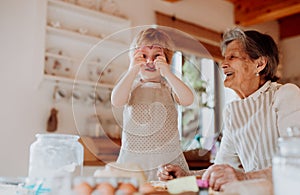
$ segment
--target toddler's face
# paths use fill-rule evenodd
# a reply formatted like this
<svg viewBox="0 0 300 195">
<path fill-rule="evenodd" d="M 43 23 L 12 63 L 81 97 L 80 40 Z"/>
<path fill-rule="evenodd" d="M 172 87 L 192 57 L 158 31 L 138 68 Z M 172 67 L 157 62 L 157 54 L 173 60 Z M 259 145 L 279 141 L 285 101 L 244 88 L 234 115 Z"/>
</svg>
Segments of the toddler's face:
<svg viewBox="0 0 300 195">
<path fill-rule="evenodd" d="M 139 49 L 140 55 L 145 59 L 145 63 L 141 69 L 141 75 L 143 79 L 149 79 L 160 78 L 160 71 L 158 70 L 157 69 L 154 62 L 160 56 L 165 59 L 164 49 L 161 46 L 157 45 L 152 45 L 148 46 L 141 46 Z"/>
</svg>

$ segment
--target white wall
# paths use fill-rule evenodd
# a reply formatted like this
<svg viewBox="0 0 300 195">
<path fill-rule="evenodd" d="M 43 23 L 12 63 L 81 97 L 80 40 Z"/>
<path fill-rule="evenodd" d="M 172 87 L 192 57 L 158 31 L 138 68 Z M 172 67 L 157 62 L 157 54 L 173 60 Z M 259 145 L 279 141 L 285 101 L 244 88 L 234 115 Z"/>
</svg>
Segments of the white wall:
<svg viewBox="0 0 300 195">
<path fill-rule="evenodd" d="M 0 139 L 1 146 L 0 151 L 1 159 L 0 176 L 27 176 L 29 156 L 29 146 L 35 139 L 35 133 L 45 133 L 46 126 L 52 105 L 51 101 L 52 93 L 52 85 L 43 81 L 42 74 L 43 76 L 44 34 L 45 8 L 45 1 L 39 0 L 30 0 L 26 1 L 16 0 L 7 0 L 1 1 L 0 12 L 0 24 L 1 28 L 0 35 L 0 53 L 1 57 L 0 72 L 0 87 L 1 91 L 0 104 L 0 121 L 1 135 Z M 61 121 L 60 127 L 65 123 L 73 123 L 70 118 L 69 121 Z M 71 109 L 67 108 L 69 113 L 71 113 Z M 73 132 L 71 129 L 68 133 Z"/>
<path fill-rule="evenodd" d="M 39 49 L 42 47 L 43 41 L 38 13 L 38 1 L 32 0 L 28 1 L 6 0 L 1 2 L 0 11 L 0 24 L 1 28 L 0 35 L 0 52 L 1 58 L 0 71 L 0 85 L 1 93 L 0 110 L 1 146 L 0 150 L 1 160 L 0 175 L 4 176 L 21 175 L 27 174 L 28 158 L 28 152 L 30 143 L 34 140 L 34 134 L 44 128 L 45 114 L 47 110 L 47 106 L 44 102 L 45 95 L 46 93 L 39 89 L 39 83 L 41 79 L 42 63 L 42 57 L 43 51 Z"/>
<path fill-rule="evenodd" d="M 34 135 L 37 133 L 44 133 L 48 117 L 52 106 L 51 99 L 53 89 L 51 84 L 42 82 L 44 42 L 44 25 L 45 13 L 44 0 L 2 0 L 0 8 L 0 57 L 1 61 L 0 68 L 0 87 L 1 91 L 0 104 L 0 124 L 1 132 L 0 141 L 1 145 L 0 150 L 1 159 L 0 176 L 26 176 L 28 168 L 29 146 L 35 139 Z M 122 9 L 123 13 L 129 17 L 132 21 L 133 26 L 151 24 L 155 23 L 154 9 L 169 14 L 174 14 L 176 17 L 199 24 L 220 32 L 229 27 L 234 26 L 233 15 L 233 7 L 229 2 L 222 0 L 187 0 L 172 4 L 156 0 L 151 1 L 147 0 L 116 0 Z M 63 130 L 69 133 L 77 133 L 72 116 L 72 109 L 70 103 L 62 106 L 59 114 L 63 119 L 59 121 L 59 132 Z M 278 37 L 278 26 L 276 22 L 272 22 L 256 27 L 274 34 L 274 38 Z M 291 44 L 294 40 L 284 43 L 284 48 L 289 48 L 286 43 Z M 294 46 L 290 47 L 296 52 Z"/>
<path fill-rule="evenodd" d="M 284 78 L 297 77 L 300 79 L 300 57 L 299 53 L 300 45 L 300 36 L 295 36 L 297 37 L 292 37 L 282 40 L 280 45 L 281 45 L 283 60 L 283 65 L 282 63 L 283 69 L 283 75 L 282 75 Z M 300 85 L 300 80 L 298 80 L 298 84 Z"/>
</svg>

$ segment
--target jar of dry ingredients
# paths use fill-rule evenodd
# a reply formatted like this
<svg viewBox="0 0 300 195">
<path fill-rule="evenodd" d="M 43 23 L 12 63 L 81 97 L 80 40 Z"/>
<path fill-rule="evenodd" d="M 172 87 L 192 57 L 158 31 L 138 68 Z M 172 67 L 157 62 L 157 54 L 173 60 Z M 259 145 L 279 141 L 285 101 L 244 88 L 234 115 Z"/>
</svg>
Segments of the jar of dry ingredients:
<svg viewBox="0 0 300 195">
<path fill-rule="evenodd" d="M 299 194 L 300 176 L 300 136 L 291 136 L 289 137 L 282 137 L 278 139 L 278 150 L 277 154 L 273 158 L 273 164 L 272 168 L 273 174 L 274 194 L 277 195 L 287 195 L 285 194 L 294 195 Z"/>
<path fill-rule="evenodd" d="M 30 149 L 29 174 L 29 178 L 34 180 L 39 179 L 44 179 L 44 186 L 51 188 L 52 193 L 58 189 L 55 189 L 68 185 L 62 185 L 61 181 L 62 182 L 67 182 L 73 177 L 82 175 L 83 163 L 83 146 L 78 142 L 79 136 L 75 135 L 61 134 L 37 134 L 35 142 L 31 144 Z"/>
</svg>

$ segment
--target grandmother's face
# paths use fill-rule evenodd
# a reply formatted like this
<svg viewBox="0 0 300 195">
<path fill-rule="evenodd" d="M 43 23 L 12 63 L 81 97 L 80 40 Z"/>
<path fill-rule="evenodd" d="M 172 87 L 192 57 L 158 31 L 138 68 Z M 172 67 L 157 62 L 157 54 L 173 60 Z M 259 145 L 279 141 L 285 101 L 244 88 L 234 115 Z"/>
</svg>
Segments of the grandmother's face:
<svg viewBox="0 0 300 195">
<path fill-rule="evenodd" d="M 225 87 L 231 88 L 232 89 L 236 91 L 243 91 L 247 90 L 252 87 L 254 80 L 256 80 L 256 71 L 257 71 L 256 67 L 257 65 L 254 60 L 251 60 L 250 58 L 245 52 L 242 45 L 239 41 L 235 40 L 234 40 L 227 45 L 224 56 L 225 59 L 222 63 L 222 67 L 223 71 L 226 76 L 224 83 Z"/>
</svg>

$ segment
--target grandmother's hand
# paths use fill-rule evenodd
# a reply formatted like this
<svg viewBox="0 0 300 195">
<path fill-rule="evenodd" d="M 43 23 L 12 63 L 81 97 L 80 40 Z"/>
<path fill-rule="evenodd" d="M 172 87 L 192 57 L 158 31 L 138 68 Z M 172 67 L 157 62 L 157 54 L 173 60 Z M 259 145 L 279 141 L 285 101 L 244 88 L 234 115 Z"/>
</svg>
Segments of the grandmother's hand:
<svg viewBox="0 0 300 195">
<path fill-rule="evenodd" d="M 245 173 L 235 169 L 232 167 L 228 165 L 222 164 L 218 164 L 220 165 L 213 165 L 208 168 L 204 173 L 202 177 L 202 180 L 207 180 L 209 181 L 209 185 L 213 190 L 217 191 L 221 189 L 223 185 L 233 181 L 244 180 L 246 179 L 246 177 Z"/>
<path fill-rule="evenodd" d="M 158 175 L 159 180 L 164 181 L 173 179 L 179 177 L 188 176 L 189 173 L 184 171 L 180 166 L 176 165 L 166 164 L 168 165 L 163 165 L 158 168 L 157 177 Z"/>
</svg>

